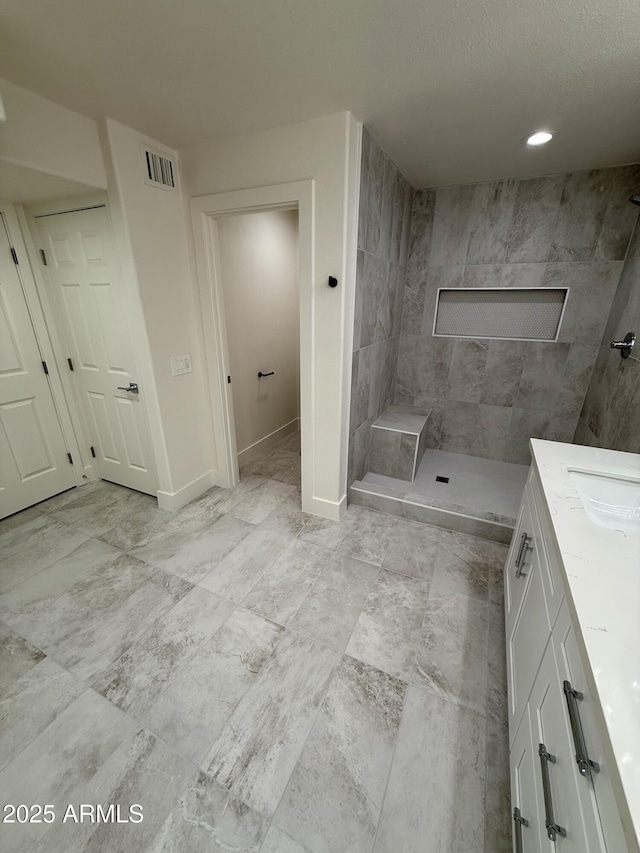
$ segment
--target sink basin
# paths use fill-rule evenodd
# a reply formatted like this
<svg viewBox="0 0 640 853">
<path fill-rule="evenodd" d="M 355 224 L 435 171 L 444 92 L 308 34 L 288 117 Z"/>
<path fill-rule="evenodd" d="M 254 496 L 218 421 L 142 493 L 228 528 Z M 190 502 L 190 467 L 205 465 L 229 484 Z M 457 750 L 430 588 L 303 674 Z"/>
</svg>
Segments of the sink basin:
<svg viewBox="0 0 640 853">
<path fill-rule="evenodd" d="M 600 526 L 629 533 L 640 532 L 640 479 L 620 474 L 608 474 L 578 469 L 568 469 L 571 480 L 578 493 L 587 515 L 591 521 Z"/>
</svg>

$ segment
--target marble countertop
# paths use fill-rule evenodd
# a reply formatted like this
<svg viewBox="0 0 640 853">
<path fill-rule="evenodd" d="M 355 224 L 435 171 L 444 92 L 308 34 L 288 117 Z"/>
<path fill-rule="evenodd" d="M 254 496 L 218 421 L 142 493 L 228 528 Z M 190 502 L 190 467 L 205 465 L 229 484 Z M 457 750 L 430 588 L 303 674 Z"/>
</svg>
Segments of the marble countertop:
<svg viewBox="0 0 640 853">
<path fill-rule="evenodd" d="M 567 600 L 573 616 L 587 676 L 598 697 L 622 789 L 617 795 L 624 797 L 637 842 L 640 848 L 640 532 L 626 533 L 599 526 L 589 520 L 568 473 L 569 468 L 640 477 L 640 455 L 569 444 L 532 439 L 531 448 L 551 517 L 552 525 L 562 559 Z"/>
</svg>

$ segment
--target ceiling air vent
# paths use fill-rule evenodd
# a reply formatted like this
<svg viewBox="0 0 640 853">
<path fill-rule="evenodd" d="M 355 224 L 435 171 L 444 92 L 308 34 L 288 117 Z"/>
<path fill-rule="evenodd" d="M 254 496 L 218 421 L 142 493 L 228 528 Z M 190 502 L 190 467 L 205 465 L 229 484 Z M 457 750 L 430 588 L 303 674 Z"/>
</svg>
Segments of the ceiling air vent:
<svg viewBox="0 0 640 853">
<path fill-rule="evenodd" d="M 142 152 L 144 164 L 145 176 L 145 182 L 152 186 L 171 191 L 176 191 L 177 187 L 177 176 L 175 162 L 165 154 L 154 150 L 146 146 L 142 146 Z"/>
</svg>

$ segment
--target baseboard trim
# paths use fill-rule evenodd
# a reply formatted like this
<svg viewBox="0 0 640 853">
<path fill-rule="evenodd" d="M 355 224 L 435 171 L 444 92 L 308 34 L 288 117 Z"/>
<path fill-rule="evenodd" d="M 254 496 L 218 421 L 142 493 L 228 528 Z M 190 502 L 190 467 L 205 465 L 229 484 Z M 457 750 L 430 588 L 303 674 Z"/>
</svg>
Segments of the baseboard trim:
<svg viewBox="0 0 640 853">
<path fill-rule="evenodd" d="M 269 450 L 286 437 L 300 428 L 300 419 L 296 418 L 289 422 L 238 453 L 237 455 L 239 468 L 241 467 Z"/>
<path fill-rule="evenodd" d="M 215 484 L 215 472 L 209 471 L 192 481 L 175 492 L 171 493 L 161 490 L 156 491 L 159 508 L 170 511 L 175 511 L 181 508 L 205 492 Z"/>
<path fill-rule="evenodd" d="M 340 521 L 347 509 L 347 499 L 346 494 L 340 501 L 336 502 L 314 497 L 309 498 L 305 500 L 303 496 L 302 507 L 303 511 L 312 514 L 335 521 Z"/>
</svg>

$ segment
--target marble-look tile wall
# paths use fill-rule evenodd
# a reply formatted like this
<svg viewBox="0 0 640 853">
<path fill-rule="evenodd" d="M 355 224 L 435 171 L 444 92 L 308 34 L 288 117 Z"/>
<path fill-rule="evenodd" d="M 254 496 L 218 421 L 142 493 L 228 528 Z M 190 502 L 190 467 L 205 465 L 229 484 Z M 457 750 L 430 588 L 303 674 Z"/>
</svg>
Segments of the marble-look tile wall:
<svg viewBox="0 0 640 853">
<path fill-rule="evenodd" d="M 574 439 L 575 443 L 631 452 L 640 453 L 640 343 L 630 358 L 622 359 L 617 351 L 610 349 L 610 340 L 622 340 L 629 330 L 640 336 L 640 224 L 637 223 L 602 340 Z M 635 188 L 640 192 L 640 177 Z M 631 212 L 639 209 L 629 205 Z"/>
<path fill-rule="evenodd" d="M 413 189 L 366 128 L 363 128 L 359 215 L 356 295 L 352 373 L 349 451 L 349 483 L 362 478 L 368 469 L 370 425 L 394 400 L 404 292 Z"/>
<path fill-rule="evenodd" d="M 395 400 L 432 409 L 428 447 L 528 465 L 529 437 L 572 441 L 638 212 L 627 199 L 640 188 L 640 165 L 617 168 L 419 191 L 414 196 Z M 432 337 L 432 327 L 438 287 L 550 287 L 567 286 L 571 289 L 558 342 L 551 343 Z"/>
</svg>

